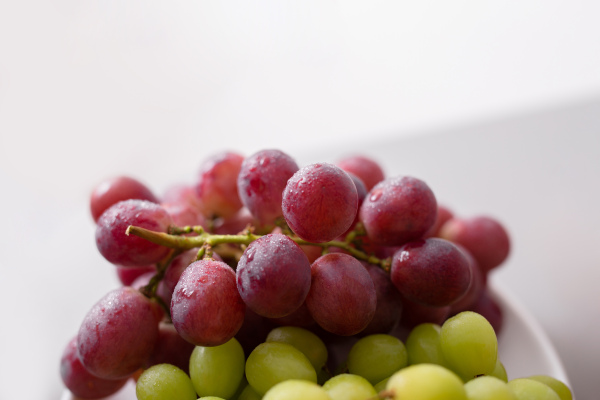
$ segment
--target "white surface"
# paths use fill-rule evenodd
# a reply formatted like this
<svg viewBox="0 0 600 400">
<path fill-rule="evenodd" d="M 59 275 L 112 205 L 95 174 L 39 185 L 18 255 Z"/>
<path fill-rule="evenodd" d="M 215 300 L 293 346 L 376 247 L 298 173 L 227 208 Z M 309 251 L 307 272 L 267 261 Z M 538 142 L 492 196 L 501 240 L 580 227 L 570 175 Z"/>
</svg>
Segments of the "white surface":
<svg viewBox="0 0 600 400">
<path fill-rule="evenodd" d="M 509 263 L 498 275 L 540 322 L 560 352 L 580 399 L 597 397 L 600 353 L 594 333 L 600 329 L 599 295 L 596 287 L 600 277 L 599 163 L 600 101 L 600 27 L 597 21 L 600 3 L 594 1 L 444 2 L 351 1 L 285 2 L 188 2 L 31 0 L 0 2 L 0 181 L 3 222 L 0 238 L 4 314 L 0 350 L 0 399 L 21 398 L 24 386 L 32 399 L 60 396 L 57 366 L 61 350 L 92 303 L 116 283 L 109 266 L 95 252 L 86 201 L 90 190 L 100 179 L 118 172 L 137 176 L 159 191 L 174 180 L 192 178 L 203 156 L 226 147 L 249 154 L 263 147 L 278 147 L 303 161 L 333 159 L 344 152 L 368 152 L 378 157 L 390 174 L 411 173 L 428 181 L 440 199 L 463 214 L 486 212 L 505 220 L 515 242 Z"/>
<path fill-rule="evenodd" d="M 491 286 L 493 298 L 498 301 L 504 313 L 503 331 L 499 338 L 499 357 L 508 373 L 509 379 L 534 375 L 545 374 L 556 378 L 569 385 L 568 377 L 556 351 L 546 334 L 534 318 L 513 296 L 507 288 L 495 283 Z M 106 398 L 108 400 L 135 400 L 135 384 L 130 380 L 125 387 L 115 394 Z M 76 400 L 69 391 L 65 390 L 59 400 Z"/>
</svg>

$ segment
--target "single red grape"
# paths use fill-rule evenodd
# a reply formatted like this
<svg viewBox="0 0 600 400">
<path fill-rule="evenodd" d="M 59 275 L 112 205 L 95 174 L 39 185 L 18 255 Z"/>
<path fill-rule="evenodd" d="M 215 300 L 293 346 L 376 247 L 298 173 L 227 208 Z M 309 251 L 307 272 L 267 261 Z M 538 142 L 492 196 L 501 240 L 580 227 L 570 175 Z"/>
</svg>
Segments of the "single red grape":
<svg viewBox="0 0 600 400">
<path fill-rule="evenodd" d="M 90 199 L 90 208 L 92 216 L 95 222 L 99 219 L 103 212 L 111 206 L 121 201 L 132 199 L 147 200 L 158 204 L 158 200 L 146 185 L 133 178 L 125 176 L 119 176 L 103 181 L 93 189 Z"/>
<path fill-rule="evenodd" d="M 384 173 L 380 165 L 376 161 L 364 156 L 350 156 L 339 161 L 335 164 L 345 171 L 353 174 L 362 180 L 366 187 L 367 191 L 370 191 L 374 186 L 385 178 Z"/>
</svg>

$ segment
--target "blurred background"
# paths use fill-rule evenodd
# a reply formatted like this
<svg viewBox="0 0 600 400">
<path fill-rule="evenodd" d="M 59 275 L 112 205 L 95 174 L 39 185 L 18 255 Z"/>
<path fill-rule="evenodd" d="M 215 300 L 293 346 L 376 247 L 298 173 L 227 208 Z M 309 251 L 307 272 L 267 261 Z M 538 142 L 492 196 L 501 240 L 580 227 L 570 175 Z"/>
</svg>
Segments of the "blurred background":
<svg viewBox="0 0 600 400">
<path fill-rule="evenodd" d="M 92 303 L 118 284 L 110 265 L 95 251 L 88 199 L 91 189 L 104 178 L 118 174 L 135 176 L 160 193 L 172 183 L 193 181 L 203 158 L 224 148 L 249 155 L 262 148 L 278 148 L 295 157 L 300 165 L 315 161 L 334 161 L 345 155 L 361 153 L 377 159 L 389 175 L 412 174 L 426 180 L 441 201 L 460 215 L 491 214 L 505 223 L 515 243 L 509 261 L 495 277 L 534 315 L 555 345 L 579 399 L 594 398 L 600 388 L 595 375 L 600 365 L 596 334 L 600 326 L 600 245 L 599 189 L 600 167 L 600 3 L 589 0 L 496 2 L 309 1 L 197 2 L 32 0 L 15 2 L 0 1 L 0 180 L 3 227 L 0 234 L 1 299 L 4 310 L 0 341 L 0 398 L 59 399 L 62 388 L 58 374 L 60 354 Z"/>
</svg>

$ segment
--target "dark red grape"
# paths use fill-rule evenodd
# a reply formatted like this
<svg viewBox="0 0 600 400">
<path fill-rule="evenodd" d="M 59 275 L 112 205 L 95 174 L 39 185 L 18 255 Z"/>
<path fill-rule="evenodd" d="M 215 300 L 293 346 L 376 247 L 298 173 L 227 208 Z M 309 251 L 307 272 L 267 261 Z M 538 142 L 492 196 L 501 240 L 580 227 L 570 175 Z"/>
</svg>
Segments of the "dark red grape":
<svg viewBox="0 0 600 400">
<path fill-rule="evenodd" d="M 123 266 L 145 266 L 159 262 L 169 253 L 170 249 L 133 235 L 127 235 L 126 231 L 129 225 L 133 225 L 154 231 L 165 232 L 172 223 L 172 219 L 164 208 L 152 202 L 141 200 L 126 200 L 113 205 L 102 214 L 97 224 L 95 237 L 98 250 L 109 262 Z"/>
<path fill-rule="evenodd" d="M 486 318 L 490 323 L 494 329 L 494 330 L 498 336 L 502 330 L 504 318 L 502 309 L 496 301 L 492 297 L 486 287 L 482 292 L 480 297 L 470 309 L 470 310 L 479 314 Z"/>
<path fill-rule="evenodd" d="M 429 238 L 408 243 L 402 246 L 393 257 L 390 276 L 392 281 L 401 294 L 410 300 L 424 305 L 436 307 L 448 306 L 464 295 L 468 289 L 471 279 L 471 271 L 469 263 L 463 252 L 455 245 L 447 240 L 436 238 Z"/>
<path fill-rule="evenodd" d="M 289 179 L 283 194 L 282 206 L 285 219 L 292 231 L 305 240 L 317 243 L 330 241 L 338 237 L 349 229 L 356 216 L 358 208 L 358 196 L 356 187 L 349 175 L 339 168 L 331 164 L 325 163 L 319 163 L 306 166 L 299 170 Z"/>
<path fill-rule="evenodd" d="M 365 335 L 380 333 L 388 333 L 396 326 L 399 321 L 402 314 L 402 297 L 391 281 L 389 275 L 378 266 L 371 264 L 363 263 L 373 281 L 377 297 L 377 301 L 376 310 L 373 318 L 367 326 L 360 334 Z"/>
<path fill-rule="evenodd" d="M 105 379 L 92 375 L 82 364 L 77 355 L 77 339 L 75 336 L 67 345 L 62 355 L 60 363 L 60 372 L 63 383 L 72 394 L 83 399 L 99 399 L 113 394 L 120 390 L 127 382 L 128 378 L 114 379 Z"/>
<path fill-rule="evenodd" d="M 310 290 L 306 299 L 306 303 L 313 318 L 325 330 L 338 335 L 347 336 L 356 334 L 363 330 L 373 318 L 376 308 L 377 296 L 373 282 L 368 272 L 357 259 L 349 255 L 341 253 L 330 253 L 319 258 L 312 265 L 312 281 Z"/>
<path fill-rule="evenodd" d="M 402 177 L 389 178 L 379 183 L 369 192 L 360 209 L 360 219 L 363 223 L 369 237 L 374 243 L 386 246 L 399 246 L 409 241 L 421 238 L 431 227 L 435 222 L 437 210 L 437 203 L 433 193 L 426 183 L 418 179 L 406 176 Z"/>
<path fill-rule="evenodd" d="M 278 150 L 262 150 L 246 158 L 243 163 L 237 180 L 239 196 L 243 203 L 258 220 L 265 225 L 273 224 L 275 219 L 283 215 L 281 206 L 282 202 L 282 194 L 288 181 L 299 168 L 295 161 L 288 155 Z"/>
<path fill-rule="evenodd" d="M 366 187 L 367 191 L 369 191 L 378 183 L 384 179 L 384 172 L 378 163 L 368 157 L 362 156 L 353 156 L 342 159 L 335 164 L 345 171 L 353 174 L 362 180 Z"/>
<path fill-rule="evenodd" d="M 142 183 L 130 177 L 124 176 L 121 176 L 105 180 L 93 189 L 90 199 L 90 209 L 93 218 L 96 222 L 107 208 L 121 201 L 132 199 L 146 200 L 151 202 L 158 203 L 156 196 Z"/>
<path fill-rule="evenodd" d="M 471 310 L 471 309 L 480 297 L 482 293 L 486 288 L 486 278 L 473 256 L 465 249 L 461 245 L 456 246 L 464 253 L 468 260 L 471 272 L 471 281 L 468 290 L 460 299 L 451 305 L 451 313 L 455 314 L 462 311 Z"/>
<path fill-rule="evenodd" d="M 107 379 L 118 379 L 130 376 L 145 363 L 155 346 L 158 336 L 157 304 L 152 302 L 138 291 L 130 287 L 123 287 L 110 292 L 92 307 L 83 320 L 77 338 L 79 358 L 87 370 L 94 375 Z"/>
<path fill-rule="evenodd" d="M 166 363 L 176 366 L 189 374 L 189 360 L 195 346 L 182 338 L 177 332 L 172 323 L 165 322 L 161 322 L 159 326 L 159 334 L 156 345 L 150 357 L 144 367 L 147 368 L 157 364 Z"/>
<path fill-rule="evenodd" d="M 504 262 L 508 255 L 510 250 L 510 241 L 508 233 L 505 229 L 496 219 L 485 216 L 477 216 L 470 218 L 452 218 L 443 225 L 440 231 L 440 237 L 458 243 L 464 247 L 471 253 L 478 263 L 482 271 L 486 273 Z"/>
<path fill-rule="evenodd" d="M 269 319 L 274 323 L 280 326 L 293 326 L 306 328 L 312 326 L 316 323 L 311 314 L 308 308 L 304 302 L 299 308 L 292 313 L 283 317 Z"/>
<path fill-rule="evenodd" d="M 440 325 L 451 315 L 451 311 L 450 306 L 436 307 L 428 306 L 403 298 L 403 310 L 400 322 L 400 328 L 410 331 L 416 326 L 422 323 L 432 323 Z"/>
<path fill-rule="evenodd" d="M 311 285 L 311 266 L 306 255 L 298 245 L 286 235 L 280 234 L 269 234 L 259 238 L 250 244 L 244 252 L 238 263 L 236 273 L 238 290 L 246 305 L 259 315 L 271 318 L 276 318 L 288 315 L 297 309 L 303 304 Z"/>
<path fill-rule="evenodd" d="M 232 216 L 242 207 L 242 203 L 238 195 L 237 180 L 244 157 L 238 154 L 230 152 L 223 152 L 212 157 L 206 160 L 201 166 L 198 180 L 195 187 L 200 202 L 199 204 L 202 214 L 207 218 L 211 218 L 218 217 L 227 218 Z"/>
<path fill-rule="evenodd" d="M 212 259 L 204 259 L 195 262 L 188 266 L 182 274 L 173 294 L 171 304 L 171 318 L 178 333 L 186 340 L 198 346 L 215 346 L 223 344 L 232 338 L 238 331 L 242 325 L 244 319 L 245 305 L 237 290 L 235 273 L 228 265 L 223 262 Z"/>
<path fill-rule="evenodd" d="M 428 231 L 424 236 L 425 238 L 430 237 L 439 237 L 441 227 L 449 220 L 454 217 L 453 213 L 446 207 L 438 204 L 437 210 L 437 214 L 436 219 L 434 224 Z"/>
</svg>

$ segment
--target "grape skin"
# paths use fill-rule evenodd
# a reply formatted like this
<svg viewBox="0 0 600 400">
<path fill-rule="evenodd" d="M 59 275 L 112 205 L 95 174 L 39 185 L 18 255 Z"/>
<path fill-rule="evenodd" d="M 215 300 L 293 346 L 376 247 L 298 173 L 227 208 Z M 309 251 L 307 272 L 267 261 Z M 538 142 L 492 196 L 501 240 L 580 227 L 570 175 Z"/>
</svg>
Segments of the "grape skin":
<svg viewBox="0 0 600 400">
<path fill-rule="evenodd" d="M 279 318 L 290 314 L 302 305 L 310 288 L 311 280 L 311 267 L 307 257 L 300 247 L 287 236 L 280 234 L 268 234 L 257 239 L 247 247 L 238 263 L 236 271 L 237 288 L 246 305 L 258 314 L 270 318 Z"/>
<path fill-rule="evenodd" d="M 391 281 L 388 275 L 379 267 L 372 264 L 363 263 L 373 281 L 377 297 L 377 301 L 376 310 L 373 319 L 361 333 L 361 335 L 366 335 L 378 333 L 388 333 L 399 323 L 402 313 L 402 297 Z"/>
<path fill-rule="evenodd" d="M 385 334 L 373 334 L 360 339 L 352 348 L 349 353 L 347 363 L 349 372 L 363 377 L 373 385 L 390 376 L 397 371 L 407 366 L 408 362 L 408 357 L 405 345 L 397 338 L 393 336 Z"/>
<path fill-rule="evenodd" d="M 234 272 L 226 263 L 212 259 L 204 259 L 193 263 L 182 273 L 180 279 L 175 288 L 171 302 L 171 318 L 176 329 L 184 339 L 196 345 L 203 346 L 215 346 L 225 343 L 235 335 L 243 324 L 246 307 L 238 292 Z"/>
<path fill-rule="evenodd" d="M 146 200 L 155 203 L 159 203 L 156 197 L 146 185 L 133 178 L 125 176 L 118 176 L 102 182 L 94 188 L 90 197 L 90 210 L 95 223 L 103 213 L 103 212 L 113 205 L 121 201 L 131 199 Z"/>
<path fill-rule="evenodd" d="M 399 246 L 409 241 L 421 239 L 433 225 L 436 219 L 437 209 L 436 198 L 427 184 L 419 179 L 407 176 L 401 176 L 386 179 L 373 187 L 365 199 L 360 209 L 360 218 L 371 241 L 384 246 Z"/>
<path fill-rule="evenodd" d="M 118 379 L 128 377 L 138 369 L 142 367 L 152 352 L 158 339 L 158 324 L 157 313 L 154 308 L 158 306 L 132 287 L 123 287 L 110 292 L 94 305 L 85 317 L 79 330 L 77 338 L 79 358 L 87 370 L 99 377 L 109 379 Z"/>
<path fill-rule="evenodd" d="M 185 372 L 175 366 L 167 364 L 158 364 L 144 371 L 139 378 L 136 385 L 136 396 L 138 400 L 196 400 L 197 396 L 191 381 Z"/>
<path fill-rule="evenodd" d="M 133 225 L 153 231 L 166 232 L 173 222 L 166 210 L 157 204 L 148 201 L 132 199 L 116 203 L 104 212 L 98 221 L 95 234 L 96 244 L 99 251 L 109 262 L 123 266 L 145 266 L 159 262 L 169 253 L 170 249 L 150 242 L 134 235 L 127 235 L 126 231 L 129 226 Z"/>
<path fill-rule="evenodd" d="M 384 172 L 379 164 L 370 158 L 363 156 L 350 156 L 338 161 L 336 165 L 345 171 L 353 174 L 363 181 L 366 187 L 367 191 L 371 190 L 374 186 L 385 178 Z"/>
<path fill-rule="evenodd" d="M 330 241 L 340 236 L 350 228 L 357 214 L 358 206 L 358 196 L 356 187 L 349 175 L 339 168 L 331 164 L 325 163 L 317 163 L 303 167 L 289 179 L 283 193 L 282 202 L 282 207 L 284 218 L 293 232 L 303 239 L 315 243 L 320 243 Z"/>
<path fill-rule="evenodd" d="M 329 332 L 344 336 L 353 335 L 363 330 L 372 319 L 375 313 L 377 297 L 372 279 L 361 263 L 352 256 L 341 253 L 329 253 L 317 259 L 311 266 L 312 274 L 312 281 L 310 290 L 306 299 L 306 303 L 312 316 L 319 325 Z"/>
</svg>

